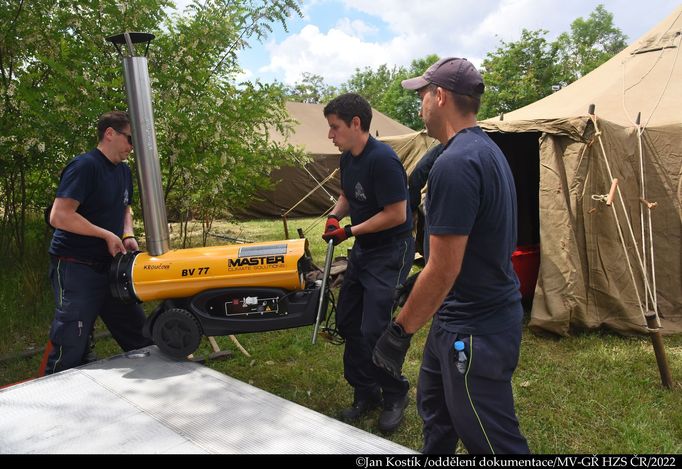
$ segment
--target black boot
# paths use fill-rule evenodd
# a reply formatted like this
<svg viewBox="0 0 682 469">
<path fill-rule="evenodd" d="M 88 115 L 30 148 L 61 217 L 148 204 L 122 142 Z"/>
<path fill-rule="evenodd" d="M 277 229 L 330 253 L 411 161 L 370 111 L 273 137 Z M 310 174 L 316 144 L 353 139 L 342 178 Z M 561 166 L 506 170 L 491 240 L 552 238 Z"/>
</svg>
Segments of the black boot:
<svg viewBox="0 0 682 469">
<path fill-rule="evenodd" d="M 391 402 L 387 402 L 384 404 L 384 408 L 379 418 L 378 426 L 381 431 L 387 433 L 392 433 L 398 428 L 404 416 L 404 412 L 408 402 L 408 397 L 406 393 L 405 395 Z"/>
<path fill-rule="evenodd" d="M 341 415 L 341 420 L 348 423 L 356 421 L 374 409 L 380 406 L 382 402 L 380 393 L 377 391 L 365 396 L 356 396 L 356 397 L 351 407 L 342 410 Z"/>
<path fill-rule="evenodd" d="M 90 333 L 87 347 L 85 353 L 83 357 L 83 364 L 87 364 L 99 360 L 95 352 L 95 345 L 94 330 Z"/>
</svg>

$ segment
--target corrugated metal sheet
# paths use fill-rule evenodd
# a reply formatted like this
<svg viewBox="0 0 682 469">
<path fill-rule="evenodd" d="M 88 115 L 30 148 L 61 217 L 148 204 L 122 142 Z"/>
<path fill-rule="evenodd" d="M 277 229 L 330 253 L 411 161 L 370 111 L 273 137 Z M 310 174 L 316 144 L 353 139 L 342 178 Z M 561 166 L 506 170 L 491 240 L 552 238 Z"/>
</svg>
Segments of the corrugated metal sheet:
<svg viewBox="0 0 682 469">
<path fill-rule="evenodd" d="M 333 419 L 195 363 L 172 361 L 161 354 L 156 347 L 149 347 L 150 355 L 143 358 L 129 358 L 123 355 L 5 389 L 0 392 L 0 453 L 234 453 L 259 454 L 352 453 L 356 454 L 407 453 L 411 450 Z"/>
</svg>

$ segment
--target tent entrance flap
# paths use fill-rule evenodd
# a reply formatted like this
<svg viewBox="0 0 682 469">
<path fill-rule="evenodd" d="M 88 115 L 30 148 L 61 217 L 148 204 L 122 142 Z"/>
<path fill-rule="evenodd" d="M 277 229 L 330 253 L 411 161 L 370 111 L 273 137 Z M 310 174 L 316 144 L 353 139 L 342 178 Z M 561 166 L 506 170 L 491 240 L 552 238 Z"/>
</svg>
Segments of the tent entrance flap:
<svg viewBox="0 0 682 469">
<path fill-rule="evenodd" d="M 489 137 L 501 148 L 507 159 L 514 177 L 517 195 L 517 208 L 518 212 L 517 225 L 517 246 L 532 246 L 540 243 L 539 220 L 539 181 L 540 177 L 539 146 L 540 132 L 530 132 L 514 134 L 496 132 L 488 132 Z"/>
</svg>

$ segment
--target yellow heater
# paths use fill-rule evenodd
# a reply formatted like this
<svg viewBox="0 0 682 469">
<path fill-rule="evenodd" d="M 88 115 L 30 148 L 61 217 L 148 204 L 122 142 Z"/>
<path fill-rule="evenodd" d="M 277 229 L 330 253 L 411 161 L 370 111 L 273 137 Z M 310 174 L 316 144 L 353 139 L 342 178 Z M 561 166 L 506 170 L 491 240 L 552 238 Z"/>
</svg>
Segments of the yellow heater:
<svg viewBox="0 0 682 469">
<path fill-rule="evenodd" d="M 250 287 L 254 286 L 292 290 L 302 290 L 305 286 L 300 263 L 304 258 L 307 240 L 303 239 L 175 250 L 169 251 L 160 256 L 154 256 L 144 252 L 119 257 L 114 263 L 114 272 L 115 280 L 112 284 L 115 296 L 125 300 L 143 302 L 154 300 L 191 297 L 206 290 L 222 288 Z"/>
</svg>

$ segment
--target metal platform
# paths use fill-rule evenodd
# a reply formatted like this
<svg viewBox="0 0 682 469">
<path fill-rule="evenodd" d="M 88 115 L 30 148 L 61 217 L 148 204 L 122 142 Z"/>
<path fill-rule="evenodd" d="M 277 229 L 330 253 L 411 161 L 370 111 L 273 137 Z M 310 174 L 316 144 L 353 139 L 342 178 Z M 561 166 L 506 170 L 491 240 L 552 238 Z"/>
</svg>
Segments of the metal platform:
<svg viewBox="0 0 682 469">
<path fill-rule="evenodd" d="M 295 454 L 318 453 L 348 454 L 411 453 L 409 449 L 298 405 L 196 363 L 174 361 L 161 354 L 156 347 L 148 347 L 149 355 L 142 358 L 132 358 L 122 355 L 5 389 L 0 391 L 0 453 L 188 453 Z"/>
</svg>

